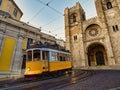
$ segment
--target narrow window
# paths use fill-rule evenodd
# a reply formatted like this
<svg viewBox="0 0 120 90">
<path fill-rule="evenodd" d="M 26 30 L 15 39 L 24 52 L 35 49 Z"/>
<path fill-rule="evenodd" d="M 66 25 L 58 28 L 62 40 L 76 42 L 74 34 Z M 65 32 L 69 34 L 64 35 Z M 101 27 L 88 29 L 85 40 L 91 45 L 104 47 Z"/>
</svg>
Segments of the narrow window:
<svg viewBox="0 0 120 90">
<path fill-rule="evenodd" d="M 42 60 L 48 60 L 49 56 L 49 52 L 47 51 L 42 51 Z"/>
<path fill-rule="evenodd" d="M 63 61 L 66 61 L 66 59 L 67 58 L 63 57 Z"/>
<path fill-rule="evenodd" d="M 116 26 L 112 26 L 114 32 L 118 31 L 119 30 L 118 25 L 114 25 Z"/>
<path fill-rule="evenodd" d="M 60 61 L 62 61 L 62 56 L 58 57 L 60 58 Z"/>
<path fill-rule="evenodd" d="M 27 50 L 30 46 L 30 44 L 33 44 L 33 39 L 29 38 L 28 37 L 27 44 Z"/>
<path fill-rule="evenodd" d="M 107 9 L 111 9 L 112 7 L 112 3 L 111 2 L 107 2 Z"/>
<path fill-rule="evenodd" d="M 73 15 L 73 22 L 76 22 L 76 17 L 77 16 Z"/>
<path fill-rule="evenodd" d="M 83 20 L 85 20 L 85 15 L 83 13 L 82 17 L 83 15 Z"/>
<path fill-rule="evenodd" d="M 118 25 L 115 25 L 116 31 L 120 30 L 118 29 Z"/>
<path fill-rule="evenodd" d="M 16 18 L 18 11 L 15 7 L 13 13 Z"/>
<path fill-rule="evenodd" d="M 77 35 L 75 35 L 74 38 L 74 40 L 77 40 Z"/>
<path fill-rule="evenodd" d="M 32 61 L 32 51 L 28 51 L 27 54 L 27 61 Z"/>
<path fill-rule="evenodd" d="M 21 69 L 25 69 L 26 65 L 26 55 L 23 55 L 23 58 L 22 65 Z"/>
<path fill-rule="evenodd" d="M 114 26 L 112 26 L 114 32 L 116 32 L 116 30 Z"/>
</svg>

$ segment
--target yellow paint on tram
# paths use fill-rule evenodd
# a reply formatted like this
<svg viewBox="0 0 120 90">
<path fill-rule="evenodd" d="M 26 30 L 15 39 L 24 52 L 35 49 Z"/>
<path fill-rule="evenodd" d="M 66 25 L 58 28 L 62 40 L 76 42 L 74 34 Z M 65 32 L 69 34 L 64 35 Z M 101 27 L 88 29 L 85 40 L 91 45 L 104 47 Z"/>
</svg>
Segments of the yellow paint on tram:
<svg viewBox="0 0 120 90">
<path fill-rule="evenodd" d="M 70 61 L 64 61 L 62 62 L 50 62 L 49 66 L 50 64 L 49 69 L 49 71 L 55 71 L 65 69 L 69 68 L 68 69 L 72 67 L 72 62 Z"/>
<path fill-rule="evenodd" d="M 36 74 L 41 74 L 43 71 L 43 62 L 37 62 L 39 61 L 33 62 L 31 61 L 26 63 L 26 68 L 25 75 Z"/>
</svg>

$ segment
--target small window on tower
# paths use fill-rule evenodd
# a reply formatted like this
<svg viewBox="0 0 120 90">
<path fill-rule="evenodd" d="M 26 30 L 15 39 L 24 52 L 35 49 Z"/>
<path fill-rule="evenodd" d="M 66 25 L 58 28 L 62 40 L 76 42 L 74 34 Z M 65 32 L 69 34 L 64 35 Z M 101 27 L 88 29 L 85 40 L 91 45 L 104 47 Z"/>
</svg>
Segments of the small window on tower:
<svg viewBox="0 0 120 90">
<path fill-rule="evenodd" d="M 111 2 L 107 2 L 107 9 L 111 9 L 112 7 L 112 3 Z"/>
<path fill-rule="evenodd" d="M 73 15 L 73 22 L 76 22 L 76 17 L 77 16 Z"/>
<path fill-rule="evenodd" d="M 70 17 L 70 21 L 71 23 L 75 23 L 77 21 L 76 14 L 74 12 Z"/>
<path fill-rule="evenodd" d="M 83 13 L 83 20 L 85 20 L 85 15 Z"/>
<path fill-rule="evenodd" d="M 74 38 L 75 42 L 77 39 L 77 35 L 75 35 Z"/>
<path fill-rule="evenodd" d="M 116 30 L 118 31 L 119 29 L 118 30 L 118 25 L 115 25 Z"/>
<path fill-rule="evenodd" d="M 115 26 L 112 26 L 114 32 L 118 31 L 119 30 L 118 25 L 113 25 Z"/>
</svg>

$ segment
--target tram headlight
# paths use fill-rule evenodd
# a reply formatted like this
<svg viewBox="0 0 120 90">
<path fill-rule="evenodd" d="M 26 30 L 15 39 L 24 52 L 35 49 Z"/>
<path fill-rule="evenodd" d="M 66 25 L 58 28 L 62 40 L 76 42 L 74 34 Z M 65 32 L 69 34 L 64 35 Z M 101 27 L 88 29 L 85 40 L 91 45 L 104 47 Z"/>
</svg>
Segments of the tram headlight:
<svg viewBox="0 0 120 90">
<path fill-rule="evenodd" d="M 28 66 L 27 71 L 30 71 L 32 69 L 29 67 Z"/>
</svg>

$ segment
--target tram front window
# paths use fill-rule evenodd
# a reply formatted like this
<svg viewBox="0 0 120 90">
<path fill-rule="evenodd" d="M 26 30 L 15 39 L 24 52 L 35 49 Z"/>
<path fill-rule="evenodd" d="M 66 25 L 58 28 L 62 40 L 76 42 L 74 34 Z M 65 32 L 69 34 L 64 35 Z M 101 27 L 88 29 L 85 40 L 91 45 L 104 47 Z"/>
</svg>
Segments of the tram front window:
<svg viewBox="0 0 120 90">
<path fill-rule="evenodd" d="M 27 54 L 27 61 L 32 61 L 32 51 L 28 51 Z"/>
<path fill-rule="evenodd" d="M 33 53 L 33 61 L 40 61 L 40 50 L 34 50 Z"/>
</svg>

